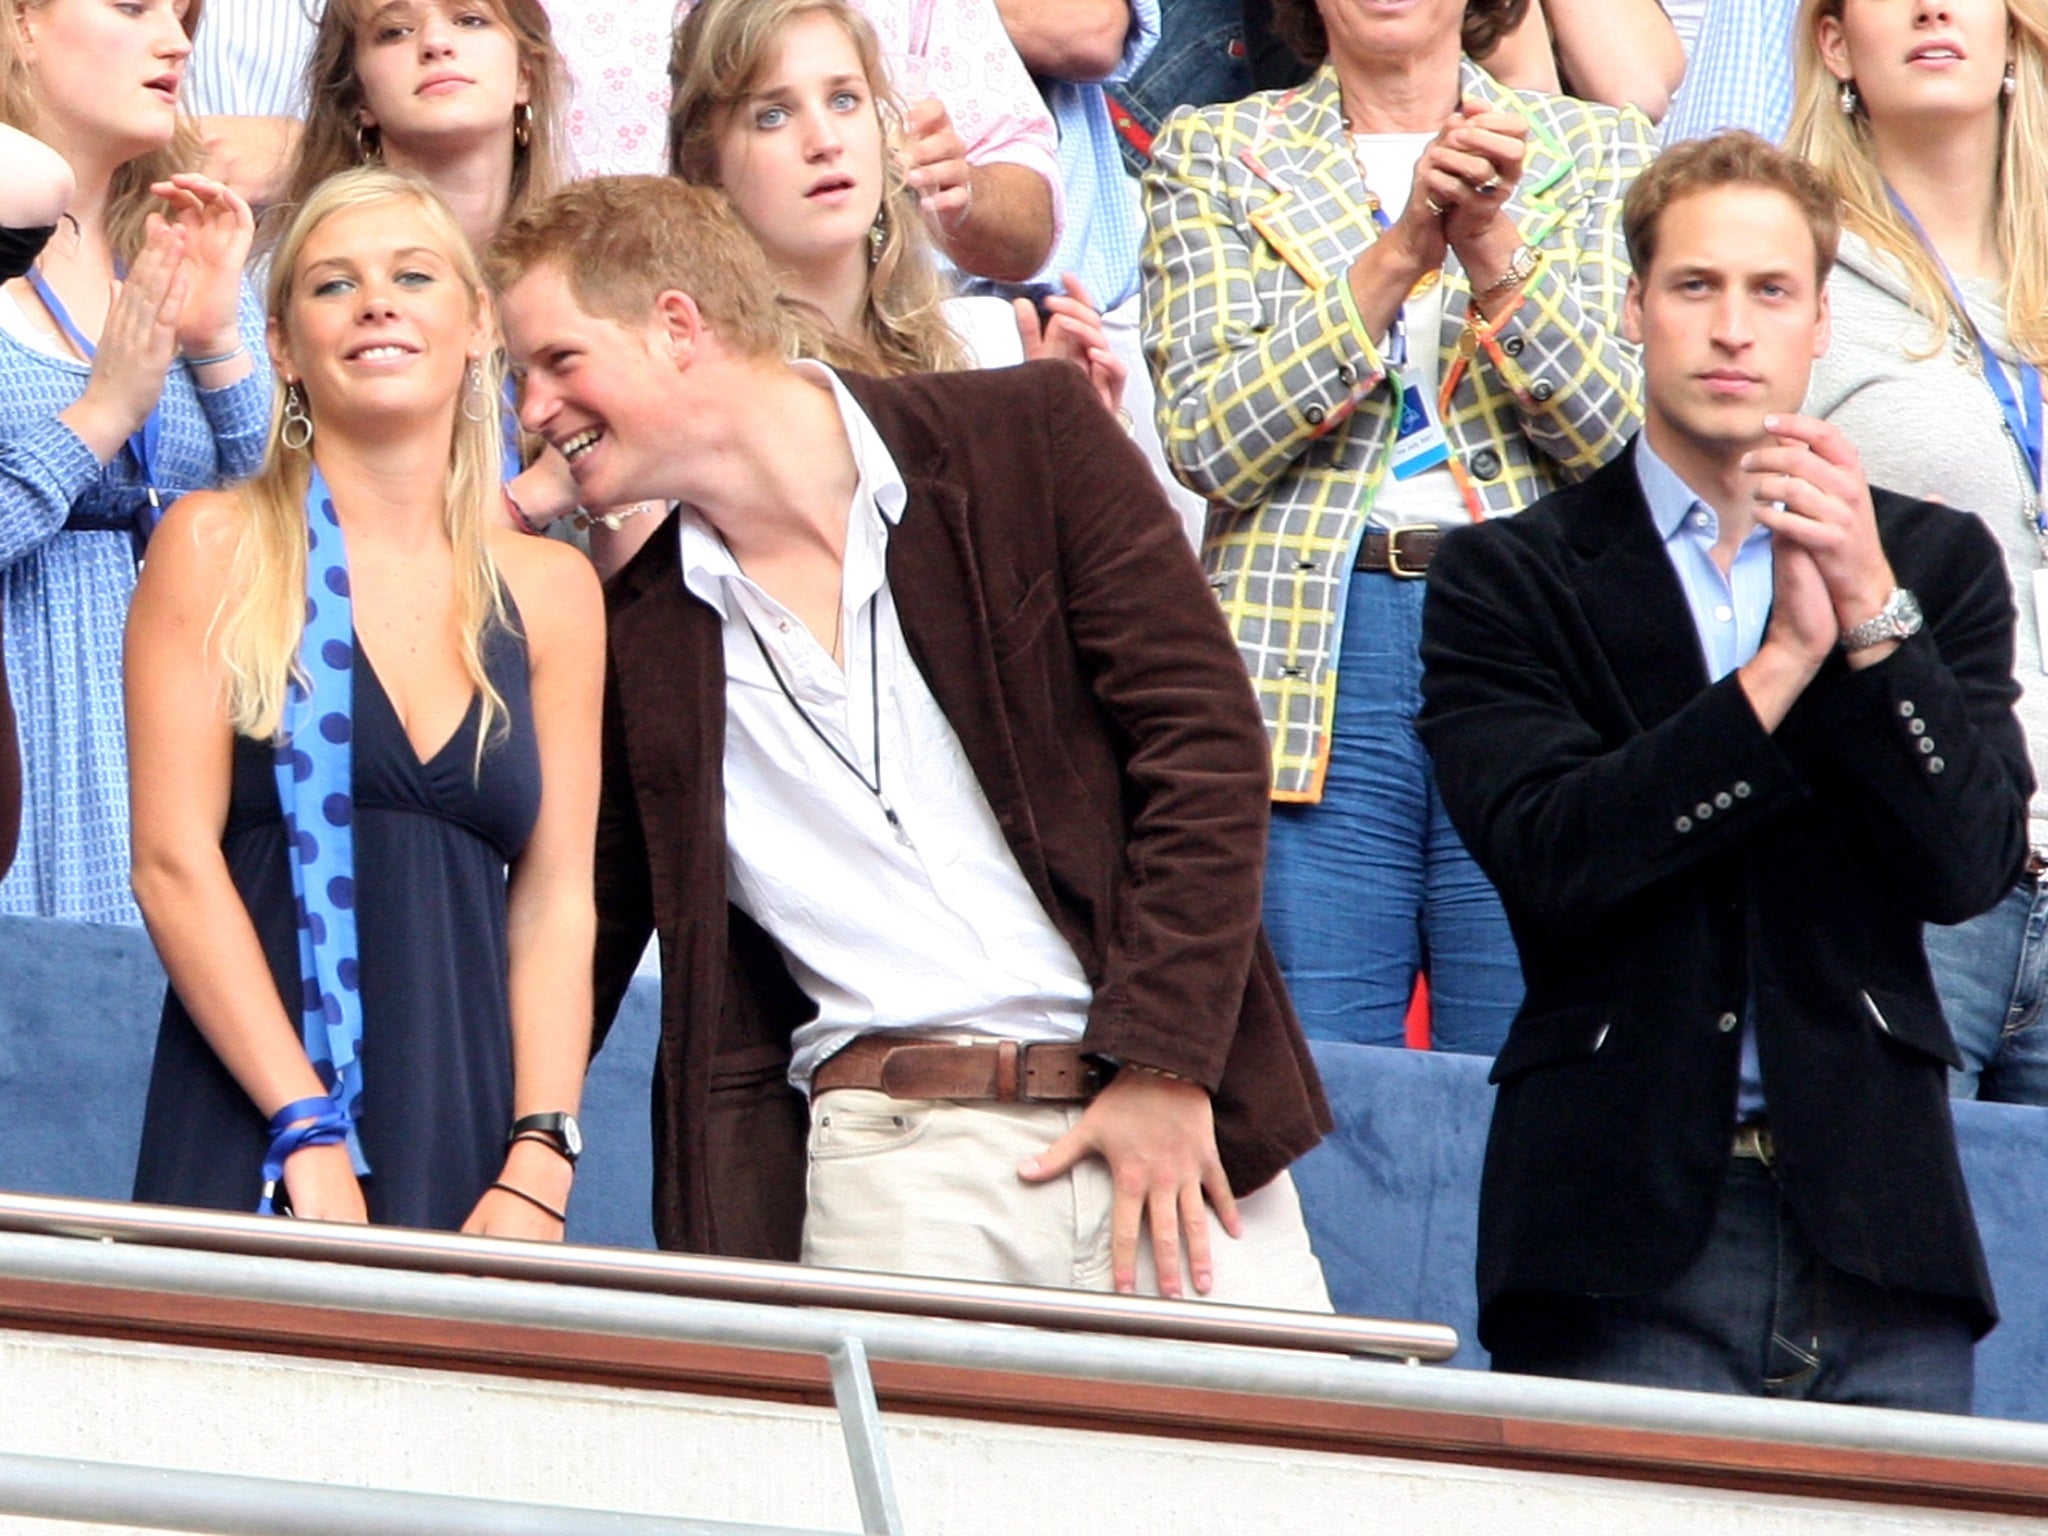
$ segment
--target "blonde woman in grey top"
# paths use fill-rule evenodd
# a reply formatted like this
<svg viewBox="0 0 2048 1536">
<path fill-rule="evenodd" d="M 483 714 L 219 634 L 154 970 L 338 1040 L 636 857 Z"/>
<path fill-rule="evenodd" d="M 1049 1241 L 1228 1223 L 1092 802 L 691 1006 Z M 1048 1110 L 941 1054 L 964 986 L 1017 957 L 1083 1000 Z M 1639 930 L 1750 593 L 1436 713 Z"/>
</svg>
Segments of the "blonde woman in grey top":
<svg viewBox="0 0 2048 1536">
<path fill-rule="evenodd" d="M 1805 0 L 1798 37 L 1798 97 L 1790 142 L 1829 177 L 1842 197 L 1845 233 L 1830 290 L 1834 340 L 1813 374 L 1806 408 L 1845 427 L 1873 484 L 1946 502 L 1979 515 L 1998 538 L 2017 603 L 2016 676 L 2037 779 L 2048 766 L 2048 668 L 2035 583 L 2048 595 L 2048 538 L 2042 531 L 2041 365 L 2048 360 L 2048 2 L 2029 0 Z M 1926 929 L 1927 958 L 1964 1065 L 1951 1076 L 1957 1095 L 2048 1104 L 2048 1024 L 2040 1019 L 2048 973 L 2048 897 L 2039 880 L 2038 853 L 1999 907 L 1961 926 Z M 2034 848 L 2048 847 L 2048 798 L 2036 792 L 2031 819 Z"/>
</svg>

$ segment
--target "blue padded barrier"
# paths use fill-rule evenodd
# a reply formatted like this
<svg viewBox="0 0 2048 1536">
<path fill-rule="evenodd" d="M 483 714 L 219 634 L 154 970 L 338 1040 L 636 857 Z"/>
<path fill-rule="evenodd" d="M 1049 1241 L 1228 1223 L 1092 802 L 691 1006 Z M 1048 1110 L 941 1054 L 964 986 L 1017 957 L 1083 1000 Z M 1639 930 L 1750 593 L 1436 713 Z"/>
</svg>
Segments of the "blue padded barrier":
<svg viewBox="0 0 2048 1536">
<path fill-rule="evenodd" d="M 1340 1311 L 1449 1323 L 1466 1342 L 1453 1364 L 1480 1368 L 1472 1278 L 1477 1182 L 1491 1101 L 1484 1060 L 1320 1042 L 1315 1049 L 1338 1121 L 1337 1131 L 1295 1169 L 1312 1236 Z M 107 1199 L 127 1198 L 164 977 L 141 930 L 0 917 L 0 1189 Z M 1959 1140 L 2004 1319 L 1979 1350 L 1977 1408 L 1983 1414 L 2048 1422 L 2048 1109 L 1967 1103 L 1956 1105 Z M 589 1148 L 579 1169 L 569 1227 L 575 1242 L 650 1247 L 648 1093 L 658 1018 L 658 985 L 644 978 L 635 983 L 586 1086 L 583 1117 Z"/>
<path fill-rule="evenodd" d="M 1477 1304 L 1473 1280 L 1477 1189 L 1492 1098 L 1486 1059 L 1317 1041 L 1314 1050 L 1338 1124 L 1336 1132 L 1294 1168 L 1308 1222 L 1338 1310 L 1355 1314 L 1425 1319 L 1454 1326 L 1464 1342 L 1453 1364 L 1481 1368 L 1487 1359 L 1475 1338 Z M 2048 1422 L 2048 1108 L 1963 1102 L 1954 1105 L 1960 1149 L 2003 1319 L 1978 1350 L 1976 1410 L 1981 1415 Z"/>
</svg>

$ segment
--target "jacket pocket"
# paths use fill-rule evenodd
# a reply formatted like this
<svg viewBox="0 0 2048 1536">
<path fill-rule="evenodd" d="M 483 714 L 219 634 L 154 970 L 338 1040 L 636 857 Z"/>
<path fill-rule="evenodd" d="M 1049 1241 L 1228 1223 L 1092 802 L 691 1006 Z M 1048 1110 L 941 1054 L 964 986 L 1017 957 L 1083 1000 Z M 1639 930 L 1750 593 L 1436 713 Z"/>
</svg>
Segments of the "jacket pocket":
<svg viewBox="0 0 2048 1536">
<path fill-rule="evenodd" d="M 1865 1023 L 1885 1037 L 1956 1069 L 1964 1064 L 1934 994 L 1906 992 L 1871 985 L 1858 990 L 1857 1003 Z"/>
<path fill-rule="evenodd" d="M 1517 1018 L 1488 1078 L 1494 1085 L 1503 1083 L 1537 1069 L 1593 1058 L 1607 1042 L 1611 1028 L 1608 1009 L 1587 1005 Z"/>
</svg>

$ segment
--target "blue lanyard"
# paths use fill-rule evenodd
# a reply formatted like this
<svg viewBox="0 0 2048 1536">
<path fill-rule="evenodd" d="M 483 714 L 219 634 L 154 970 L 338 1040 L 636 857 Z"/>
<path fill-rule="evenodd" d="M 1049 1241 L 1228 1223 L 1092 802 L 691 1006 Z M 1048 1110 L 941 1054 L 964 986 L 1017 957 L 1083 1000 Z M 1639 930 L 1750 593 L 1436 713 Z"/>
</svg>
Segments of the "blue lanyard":
<svg viewBox="0 0 2048 1536">
<path fill-rule="evenodd" d="M 1888 185 L 1887 197 L 1913 231 L 1937 269 L 1978 350 L 1984 376 L 1998 402 L 2007 427 L 2021 451 L 2030 474 L 2037 533 L 2048 540 L 2048 498 L 2043 497 L 2044 410 L 2041 373 L 2023 358 L 2017 363 L 2018 389 L 1970 316 L 1954 277 L 1914 214 Z"/>
<path fill-rule="evenodd" d="M 152 507 L 160 506 L 156 486 L 154 469 L 161 432 L 161 402 L 151 409 L 138 431 L 129 438 L 127 446 L 135 459 Z M 81 332 L 58 297 L 48 285 L 39 268 L 32 266 L 25 275 L 36 294 L 69 340 L 89 362 L 96 358 L 96 347 Z"/>
<path fill-rule="evenodd" d="M 504 381 L 502 389 L 503 395 L 502 420 L 503 442 L 501 472 L 503 480 L 508 483 L 517 478 L 523 469 L 521 432 L 517 414 L 516 386 L 509 376 Z"/>
</svg>

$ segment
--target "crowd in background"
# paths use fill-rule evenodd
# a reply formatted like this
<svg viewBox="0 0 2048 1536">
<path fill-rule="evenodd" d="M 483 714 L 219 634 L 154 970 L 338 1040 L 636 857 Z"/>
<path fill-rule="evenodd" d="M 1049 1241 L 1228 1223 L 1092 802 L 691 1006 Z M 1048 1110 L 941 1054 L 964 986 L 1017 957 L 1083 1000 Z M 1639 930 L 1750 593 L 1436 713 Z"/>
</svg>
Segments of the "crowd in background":
<svg viewBox="0 0 2048 1536">
<path fill-rule="evenodd" d="M 1308 1037 L 1496 1054 L 1525 1000 L 1510 913 L 1454 823 L 1418 730 L 1426 574 L 1450 530 L 1519 513 L 1622 456 L 1645 420 L 1644 356 L 1629 323 L 1624 199 L 1661 147 L 1739 127 L 1795 150 L 1840 199 L 1831 331 L 1804 408 L 1843 430 L 1874 484 L 1974 513 L 1995 536 L 2016 601 L 2016 675 L 2037 778 L 2047 761 L 2042 364 L 2048 342 L 2048 9 L 2038 0 L 1097 0 L 15 0 L 0 16 L 0 790 L 1 913 L 148 926 L 172 980 L 145 1127 L 138 1198 L 235 1208 L 288 1195 L 299 1214 L 559 1237 L 589 1025 L 600 804 L 604 623 L 600 588 L 677 536 L 672 494 L 603 498 L 629 436 L 514 378 L 571 380 L 568 344 L 508 358 L 485 272 L 579 178 L 660 175 L 720 194 L 775 276 L 775 312 L 720 321 L 845 374 L 897 379 L 1061 359 L 1151 473 L 1219 603 L 1267 733 L 1263 927 Z M 2046 900 L 2032 860 L 1990 912 L 1926 932 L 1932 979 L 1961 1057 L 1955 1093 L 2048 1103 Z M 764 674 L 861 785 L 881 781 L 881 684 L 862 697 L 835 619 L 826 652 L 875 719 L 871 762 L 819 734 L 757 629 Z M 1016 960 L 1050 1017 L 1086 1016 L 1089 984 L 1049 950 Z M 2048 848 L 2048 801 L 2034 798 L 2030 842 Z"/>
</svg>

